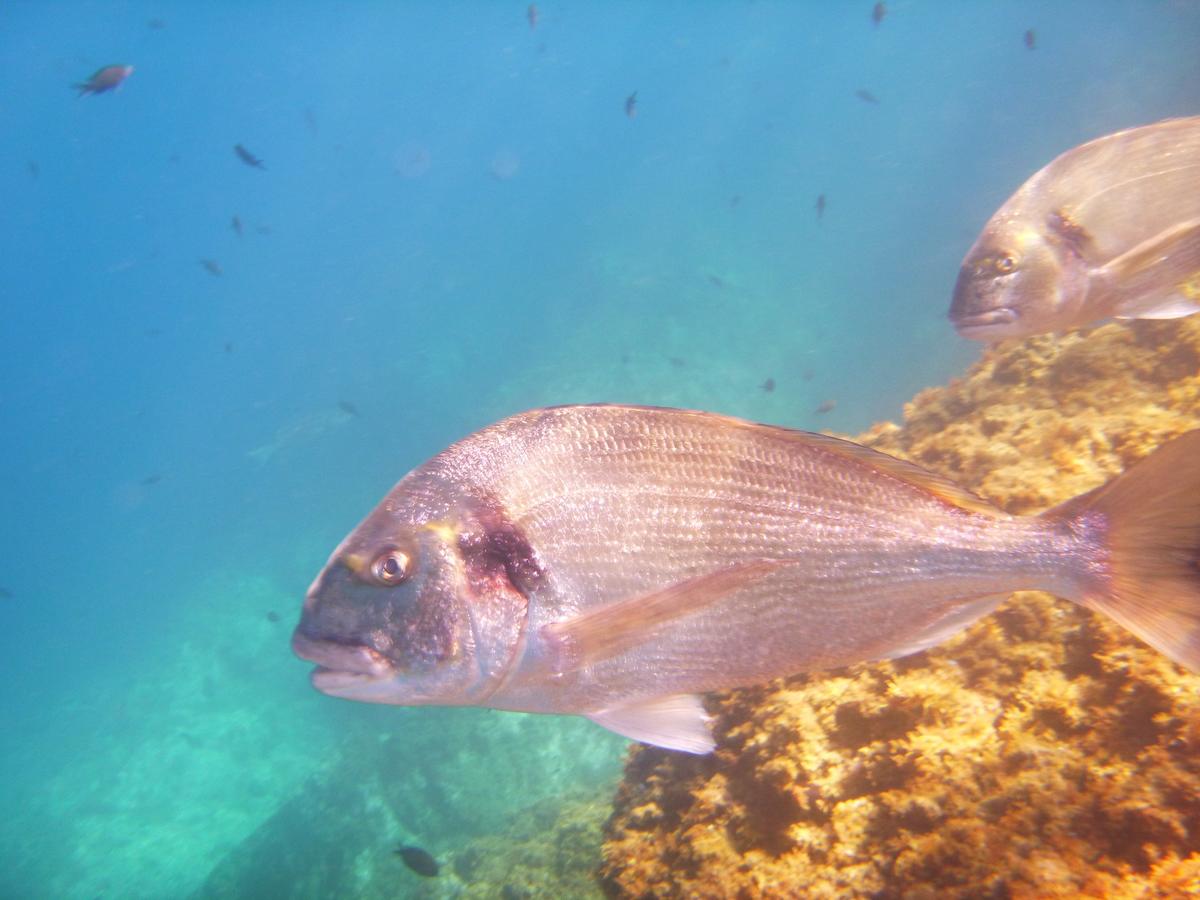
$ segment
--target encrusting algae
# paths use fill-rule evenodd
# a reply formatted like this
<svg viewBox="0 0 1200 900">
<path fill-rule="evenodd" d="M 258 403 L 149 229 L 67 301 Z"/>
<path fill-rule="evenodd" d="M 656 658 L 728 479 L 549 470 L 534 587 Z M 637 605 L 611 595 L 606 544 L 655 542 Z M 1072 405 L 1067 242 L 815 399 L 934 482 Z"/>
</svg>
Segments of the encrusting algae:
<svg viewBox="0 0 1200 900">
<path fill-rule="evenodd" d="M 861 897 L 884 898 L 1180 897 L 1200 895 L 1200 680 L 1106 619 L 1044 594 L 1022 593 L 941 647 L 903 659 L 805 675 L 710 698 L 718 745 L 712 756 L 696 757 L 635 746 L 608 825 L 600 874 L 605 892 L 614 897 Z M 1200 426 L 1200 317 L 1174 321 L 1119 324 L 1058 338 L 1044 336 L 991 348 L 961 381 L 920 393 L 905 409 L 905 425 L 879 424 L 858 440 L 946 475 L 1014 513 L 1032 514 L 1101 484 L 1179 434 Z"/>
</svg>

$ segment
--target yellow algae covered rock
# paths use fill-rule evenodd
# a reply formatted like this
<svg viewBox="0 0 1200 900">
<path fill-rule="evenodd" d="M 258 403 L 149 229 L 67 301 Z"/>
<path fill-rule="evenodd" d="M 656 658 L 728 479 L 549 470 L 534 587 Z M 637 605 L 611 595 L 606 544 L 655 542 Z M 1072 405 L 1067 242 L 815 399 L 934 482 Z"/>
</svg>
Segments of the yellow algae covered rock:
<svg viewBox="0 0 1200 900">
<path fill-rule="evenodd" d="M 1200 680 L 1101 617 L 1044 594 L 1022 593 L 946 645 L 910 658 L 797 677 L 712 698 L 719 749 L 709 757 L 691 757 L 642 746 L 632 750 L 606 833 L 601 879 L 608 895 L 626 897 L 995 898 L 1195 896 L 1200 889 Z M 878 424 L 859 440 L 943 473 L 1014 512 L 1034 513 L 1105 482 L 1170 438 L 1200 425 L 1200 317 L 1176 321 L 1108 325 L 1089 333 L 999 345 L 952 385 L 923 391 L 905 409 L 905 425 Z"/>
</svg>

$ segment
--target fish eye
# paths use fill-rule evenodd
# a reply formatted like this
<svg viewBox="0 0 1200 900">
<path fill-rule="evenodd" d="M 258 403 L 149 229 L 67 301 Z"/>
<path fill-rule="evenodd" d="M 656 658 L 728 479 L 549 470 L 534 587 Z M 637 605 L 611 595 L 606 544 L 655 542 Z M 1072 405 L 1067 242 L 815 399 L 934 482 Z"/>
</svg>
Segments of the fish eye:
<svg viewBox="0 0 1200 900">
<path fill-rule="evenodd" d="M 407 553 L 395 548 L 390 548 L 378 556 L 372 564 L 371 569 L 372 576 L 382 585 L 391 586 L 401 583 L 409 576 L 411 569 L 411 558 Z"/>
<path fill-rule="evenodd" d="M 1016 266 L 1016 260 L 1011 254 L 1002 254 L 995 259 L 994 264 L 996 271 L 1002 274 L 1008 274 L 1015 270 Z"/>
</svg>

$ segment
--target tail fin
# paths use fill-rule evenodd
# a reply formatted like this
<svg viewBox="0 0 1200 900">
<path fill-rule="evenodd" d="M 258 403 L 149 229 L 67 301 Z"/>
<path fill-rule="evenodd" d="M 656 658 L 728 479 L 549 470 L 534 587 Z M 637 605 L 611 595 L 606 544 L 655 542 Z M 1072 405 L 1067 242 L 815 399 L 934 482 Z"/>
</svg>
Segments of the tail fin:
<svg viewBox="0 0 1200 900">
<path fill-rule="evenodd" d="M 1105 588 L 1080 598 L 1083 605 L 1103 612 L 1164 654 L 1193 671 L 1200 671 L 1200 428 L 1172 440 L 1120 476 L 1100 488 L 1073 499 L 1047 512 L 1045 516 L 1073 518 L 1090 513 L 1101 513 L 1106 523 L 1108 566 Z"/>
</svg>

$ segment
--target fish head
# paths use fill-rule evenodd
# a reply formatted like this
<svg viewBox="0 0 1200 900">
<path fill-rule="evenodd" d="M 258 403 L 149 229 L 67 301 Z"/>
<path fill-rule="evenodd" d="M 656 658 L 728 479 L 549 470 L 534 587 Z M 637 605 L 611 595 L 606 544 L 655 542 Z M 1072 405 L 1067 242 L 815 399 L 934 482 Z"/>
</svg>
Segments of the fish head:
<svg viewBox="0 0 1200 900">
<path fill-rule="evenodd" d="M 960 336 L 988 342 L 1061 330 L 1078 325 L 1086 275 L 1081 263 L 1036 229 L 1013 223 L 987 227 L 964 259 L 955 285 L 949 317 Z"/>
<path fill-rule="evenodd" d="M 513 582 L 503 556 L 514 541 L 495 540 L 495 519 L 481 503 L 469 502 L 435 510 L 408 493 L 402 481 L 376 510 L 339 546 L 310 588 L 291 643 L 295 654 L 318 665 L 311 677 L 313 686 L 325 694 L 359 701 L 401 705 L 480 705 L 492 694 L 519 655 L 528 611 L 528 598 Z"/>
</svg>

